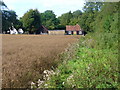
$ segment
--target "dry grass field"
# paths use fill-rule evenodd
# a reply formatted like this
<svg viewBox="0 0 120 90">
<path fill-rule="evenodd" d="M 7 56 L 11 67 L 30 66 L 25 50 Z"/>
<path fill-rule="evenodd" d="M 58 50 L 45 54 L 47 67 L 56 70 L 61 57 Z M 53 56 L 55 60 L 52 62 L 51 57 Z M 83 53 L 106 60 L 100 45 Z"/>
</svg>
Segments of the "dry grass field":
<svg viewBox="0 0 120 90">
<path fill-rule="evenodd" d="M 18 88 L 29 87 L 31 81 L 34 81 L 41 77 L 42 80 L 42 72 L 47 69 L 49 69 L 53 66 L 54 68 L 56 64 L 59 62 L 54 59 L 57 58 L 57 55 L 64 51 L 65 48 L 69 46 L 67 45 L 77 41 L 78 40 L 80 36 L 76 36 L 60 35 L 2 35 L 2 45 L 3 45 L 2 49 L 2 53 L 3 59 L 2 58 L 3 76 L 3 87 L 6 88 Z"/>
</svg>

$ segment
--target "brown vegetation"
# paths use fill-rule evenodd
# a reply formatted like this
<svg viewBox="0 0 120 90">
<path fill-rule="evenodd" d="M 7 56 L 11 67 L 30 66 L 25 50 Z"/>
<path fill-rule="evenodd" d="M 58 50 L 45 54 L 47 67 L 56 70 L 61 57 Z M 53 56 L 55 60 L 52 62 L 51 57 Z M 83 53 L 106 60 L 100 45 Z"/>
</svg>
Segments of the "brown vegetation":
<svg viewBox="0 0 120 90">
<path fill-rule="evenodd" d="M 58 62 L 55 58 L 57 58 L 57 55 L 61 53 L 67 47 L 69 43 L 73 43 L 73 42 L 77 41 L 80 36 L 74 36 L 56 35 L 3 35 L 2 39 L 3 51 L 2 49 L 3 61 L 2 59 L 3 65 L 3 87 L 6 88 L 16 88 L 29 87 L 31 81 L 35 81 L 39 79 L 40 77 L 42 80 L 42 72 L 47 69 L 49 69 L 53 66 L 54 67 L 56 66 Z"/>
</svg>

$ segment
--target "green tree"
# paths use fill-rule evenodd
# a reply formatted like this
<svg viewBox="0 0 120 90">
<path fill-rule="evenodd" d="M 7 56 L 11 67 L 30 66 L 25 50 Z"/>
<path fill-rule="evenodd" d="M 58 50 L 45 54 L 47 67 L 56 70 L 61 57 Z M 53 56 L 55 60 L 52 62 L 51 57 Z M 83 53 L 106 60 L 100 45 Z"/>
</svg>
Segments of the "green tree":
<svg viewBox="0 0 120 90">
<path fill-rule="evenodd" d="M 83 10 L 85 12 L 93 12 L 100 11 L 102 7 L 103 3 L 104 2 L 86 2 L 84 7 Z"/>
<path fill-rule="evenodd" d="M 86 2 L 84 8 L 83 6 L 83 11 L 84 11 L 81 17 L 80 16 L 80 20 L 79 23 L 84 30 L 88 32 L 93 32 L 94 30 L 94 24 L 96 23 L 94 23 L 98 14 L 98 13 L 101 9 L 103 5 L 103 3 L 99 2 Z"/>
<path fill-rule="evenodd" d="M 74 18 L 77 18 L 81 16 L 82 15 L 82 11 L 81 10 L 77 10 L 72 13 L 72 14 Z"/>
<path fill-rule="evenodd" d="M 0 1 L 0 6 L 2 8 L 0 11 L 2 13 L 2 31 L 6 33 L 9 30 L 9 27 L 11 27 L 12 26 L 12 24 L 15 25 L 17 21 L 17 16 L 15 11 L 10 10 L 7 8 L 7 5 L 4 2 Z M 4 8 L 2 8 L 3 6 Z M 6 8 L 6 9 L 5 9 Z"/>
<path fill-rule="evenodd" d="M 6 32 L 10 29 L 8 28 L 12 26 L 12 22 L 14 26 L 17 20 L 17 16 L 15 12 L 13 11 L 2 10 L 2 30 Z"/>
<path fill-rule="evenodd" d="M 8 9 L 7 5 L 2 1 L 0 1 L 0 6 L 1 8 L 4 7 Z"/>
<path fill-rule="evenodd" d="M 42 24 L 49 29 L 55 29 L 55 28 L 59 23 L 59 21 L 56 17 L 56 16 L 52 10 L 48 10 L 43 13 L 41 13 Z"/>
<path fill-rule="evenodd" d="M 59 17 L 57 18 L 60 20 L 60 24 L 63 25 L 69 25 L 71 20 L 73 16 L 70 10 L 68 13 L 63 14 Z"/>
<path fill-rule="evenodd" d="M 94 23 L 94 29 L 98 32 L 110 32 L 108 33 L 113 32 L 117 32 L 118 24 L 118 3 L 114 3 L 116 2 L 112 3 L 104 3 L 104 4 L 101 10 L 98 14 Z M 98 23 L 99 21 L 99 25 Z M 100 28 L 97 28 L 98 27 Z"/>
<path fill-rule="evenodd" d="M 20 18 L 19 20 L 17 19 L 15 24 L 14 24 L 16 29 L 22 28 L 23 29 L 24 29 L 23 24 Z"/>
<path fill-rule="evenodd" d="M 29 11 L 24 14 L 24 17 L 23 15 L 21 22 L 22 20 L 23 25 L 25 28 L 26 30 L 27 28 L 27 32 L 28 30 L 30 34 L 36 33 L 40 28 L 41 24 L 41 19 L 39 11 L 36 9 L 35 10 L 31 9 Z"/>
<path fill-rule="evenodd" d="M 81 10 L 77 10 L 72 13 L 73 17 L 70 19 L 70 23 L 68 24 L 72 25 L 75 25 L 79 23 L 80 19 L 80 18 L 82 15 L 83 14 Z"/>
</svg>

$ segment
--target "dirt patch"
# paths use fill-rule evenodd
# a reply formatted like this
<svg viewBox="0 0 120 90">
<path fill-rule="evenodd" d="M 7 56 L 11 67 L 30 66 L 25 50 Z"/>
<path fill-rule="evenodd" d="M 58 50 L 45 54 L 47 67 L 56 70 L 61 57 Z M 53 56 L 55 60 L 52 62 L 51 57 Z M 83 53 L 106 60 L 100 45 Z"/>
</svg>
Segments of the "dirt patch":
<svg viewBox="0 0 120 90">
<path fill-rule="evenodd" d="M 60 35 L 3 35 L 2 38 L 2 52 L 3 60 L 2 58 L 3 66 L 3 87 L 6 88 L 16 88 L 29 87 L 30 84 L 32 80 L 33 81 L 37 80 L 38 78 L 42 78 L 42 72 L 47 69 L 50 69 L 52 66 L 55 67 L 55 65 L 59 62 L 54 60 L 57 56 L 59 54 L 70 44 L 77 41 L 78 40 L 80 36 L 76 36 Z"/>
</svg>

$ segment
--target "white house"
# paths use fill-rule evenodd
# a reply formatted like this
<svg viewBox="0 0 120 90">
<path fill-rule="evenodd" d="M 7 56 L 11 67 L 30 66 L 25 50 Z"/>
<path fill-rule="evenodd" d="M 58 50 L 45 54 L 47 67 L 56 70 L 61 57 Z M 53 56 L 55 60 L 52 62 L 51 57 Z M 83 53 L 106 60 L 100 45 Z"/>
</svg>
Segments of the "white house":
<svg viewBox="0 0 120 90">
<path fill-rule="evenodd" d="M 24 32 L 21 28 L 17 30 L 19 31 L 18 32 L 19 34 L 23 34 Z"/>
<path fill-rule="evenodd" d="M 13 27 L 12 26 L 12 31 L 10 28 L 10 34 L 18 34 L 17 30 Z"/>
</svg>

